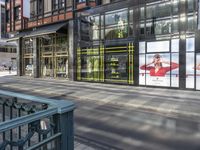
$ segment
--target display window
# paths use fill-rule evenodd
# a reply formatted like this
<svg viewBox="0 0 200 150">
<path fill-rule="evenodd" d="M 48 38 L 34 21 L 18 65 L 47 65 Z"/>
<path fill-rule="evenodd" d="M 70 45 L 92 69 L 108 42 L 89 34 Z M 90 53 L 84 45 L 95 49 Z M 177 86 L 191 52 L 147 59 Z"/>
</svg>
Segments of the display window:
<svg viewBox="0 0 200 150">
<path fill-rule="evenodd" d="M 105 15 L 105 39 L 108 40 L 116 39 L 121 38 L 127 38 L 128 34 L 128 11 L 126 8 L 125 10 L 121 10 L 114 12 L 110 12 L 106 14 Z"/>
<path fill-rule="evenodd" d="M 113 46 L 115 47 L 109 46 L 106 47 L 105 56 L 105 80 L 106 82 L 123 83 L 130 84 L 134 84 L 134 73 L 133 75 L 134 67 L 134 47 L 131 42 L 129 45 Z"/>
<path fill-rule="evenodd" d="M 139 49 L 140 54 L 139 59 L 140 68 L 139 73 L 139 84 L 142 85 L 156 86 L 173 87 L 178 87 L 179 85 L 179 54 L 177 50 L 178 49 L 179 41 L 177 40 L 175 41 L 166 41 L 146 42 L 140 42 L 139 46 L 140 50 Z M 170 42 L 177 46 L 174 47 L 170 47 Z M 147 47 L 146 49 L 145 51 L 145 47 Z"/>
<path fill-rule="evenodd" d="M 82 80 L 93 81 L 99 81 L 100 79 L 100 64 L 99 47 L 97 46 L 95 47 L 86 48 L 81 49 L 81 63 L 80 61 L 81 69 L 80 67 L 81 71 L 81 76 Z"/>
<path fill-rule="evenodd" d="M 133 72 L 134 66 L 133 68 L 134 62 L 134 47 L 132 43 L 127 44 L 129 45 L 111 46 L 97 46 L 79 49 L 77 51 L 77 79 L 80 80 L 90 81 L 103 82 L 121 83 L 130 84 L 134 84 Z"/>
<path fill-rule="evenodd" d="M 42 37 L 39 39 L 40 43 L 40 52 L 41 58 L 40 56 L 41 67 L 40 65 L 41 71 L 41 75 L 44 77 L 49 77 L 64 78 L 68 78 L 68 51 L 67 36 L 65 36 L 57 34 L 53 34 L 49 35 L 46 35 Z"/>
<path fill-rule="evenodd" d="M 123 80 L 127 81 L 128 79 L 128 57 L 127 53 L 116 54 L 112 53 L 114 54 L 107 54 L 106 57 L 106 62 L 105 60 L 106 66 L 105 70 L 106 74 L 106 79 L 115 80 Z"/>
<path fill-rule="evenodd" d="M 27 76 L 32 76 L 34 75 L 33 64 L 33 39 L 31 38 L 26 38 L 28 39 L 24 39 L 23 42 L 23 47 L 22 45 L 23 53 L 23 64 L 22 62 L 23 70 L 23 74 Z"/>
</svg>

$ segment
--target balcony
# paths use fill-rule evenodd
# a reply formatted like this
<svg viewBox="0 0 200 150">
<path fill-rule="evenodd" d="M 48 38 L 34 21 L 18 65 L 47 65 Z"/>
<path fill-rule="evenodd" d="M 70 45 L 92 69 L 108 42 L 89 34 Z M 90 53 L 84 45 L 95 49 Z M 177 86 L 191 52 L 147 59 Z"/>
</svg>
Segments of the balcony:
<svg viewBox="0 0 200 150">
<path fill-rule="evenodd" d="M 47 99 L 42 97 L 38 97 L 16 93 L 5 91 L 0 90 L 0 144 L 0 149 L 5 150 L 9 149 L 22 150 L 26 149 L 27 150 L 39 149 L 52 150 L 74 150 L 73 123 L 73 111 L 75 107 L 73 103 L 68 101 L 51 99 Z"/>
</svg>

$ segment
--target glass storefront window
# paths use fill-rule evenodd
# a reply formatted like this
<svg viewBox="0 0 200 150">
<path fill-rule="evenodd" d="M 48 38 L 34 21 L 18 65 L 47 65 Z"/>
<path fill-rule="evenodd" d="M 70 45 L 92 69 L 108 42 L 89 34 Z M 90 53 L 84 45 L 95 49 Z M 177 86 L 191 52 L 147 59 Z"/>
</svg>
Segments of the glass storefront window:
<svg viewBox="0 0 200 150">
<path fill-rule="evenodd" d="M 119 11 L 111 13 L 109 13 L 105 14 L 105 38 L 108 40 L 120 38 L 126 38 L 128 35 L 128 11 L 126 10 L 122 10 L 124 11 Z"/>
<path fill-rule="evenodd" d="M 100 21 L 99 16 L 92 16 L 94 17 L 90 17 L 90 21 L 92 22 L 92 39 L 95 40 L 99 40 L 100 32 Z"/>
<path fill-rule="evenodd" d="M 173 15 L 177 15 L 179 10 L 179 0 L 174 0 L 172 1 L 173 9 Z"/>
<path fill-rule="evenodd" d="M 33 72 L 34 74 L 33 69 L 33 39 L 31 38 L 27 38 L 29 39 L 24 39 L 23 42 L 23 69 L 24 75 L 31 76 L 33 76 Z"/>
<path fill-rule="evenodd" d="M 146 8 L 142 7 L 140 9 L 140 18 L 141 20 L 145 19 L 145 9 Z"/>
<path fill-rule="evenodd" d="M 105 67 L 106 75 L 106 79 L 115 80 L 128 80 L 128 56 L 125 52 L 124 54 L 120 53 L 122 54 L 107 54 L 106 57 L 106 69 Z"/>
<path fill-rule="evenodd" d="M 133 12 L 134 12 L 132 8 L 130 11 L 129 9 L 129 36 L 133 36 L 133 26 L 134 22 L 133 19 L 134 15 L 133 17 Z"/>
<path fill-rule="evenodd" d="M 172 28 L 172 33 L 175 33 L 179 32 L 179 24 L 178 19 L 174 18 L 173 17 Z"/>
<path fill-rule="evenodd" d="M 197 27 L 197 17 L 195 16 L 192 16 L 188 17 L 188 30 L 190 31 L 194 31 Z"/>
<path fill-rule="evenodd" d="M 156 21 L 155 25 L 155 29 L 154 30 L 156 35 L 161 34 L 167 34 L 171 33 L 171 24 L 170 20 L 162 20 L 160 21 Z"/>
<path fill-rule="evenodd" d="M 194 88 L 194 83 L 195 79 L 194 74 L 195 76 L 195 71 L 194 69 L 195 63 L 194 59 L 195 61 L 195 52 L 194 54 L 195 48 L 195 39 L 193 38 L 187 38 L 186 41 L 186 88 Z"/>
<path fill-rule="evenodd" d="M 57 77 L 68 78 L 68 40 L 67 36 L 62 35 L 58 34 L 49 34 L 51 35 L 46 35 L 40 38 L 40 43 L 41 61 L 41 75 L 44 77 Z"/>
<path fill-rule="evenodd" d="M 82 49 L 81 52 L 82 50 L 81 65 L 81 76 L 83 80 L 94 81 L 99 81 L 99 71 L 100 65 L 99 48 L 97 47 L 93 47 L 95 48 L 90 48 Z"/>
<path fill-rule="evenodd" d="M 195 1 L 197 0 L 187 0 L 188 13 L 189 12 L 193 12 L 195 9 Z"/>
<path fill-rule="evenodd" d="M 170 41 L 159 41 L 147 42 L 147 47 L 145 47 L 145 42 L 140 42 L 139 45 L 139 63 L 140 67 L 139 74 L 139 84 L 142 85 L 158 86 L 175 87 L 179 87 L 179 40 L 172 40 L 171 43 L 174 47 L 170 47 Z"/>
</svg>

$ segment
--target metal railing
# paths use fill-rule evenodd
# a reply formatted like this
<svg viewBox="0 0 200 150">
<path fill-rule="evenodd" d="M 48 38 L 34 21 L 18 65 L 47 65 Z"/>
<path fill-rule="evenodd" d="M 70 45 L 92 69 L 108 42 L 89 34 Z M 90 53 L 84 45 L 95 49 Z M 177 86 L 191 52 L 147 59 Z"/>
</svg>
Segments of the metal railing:
<svg viewBox="0 0 200 150">
<path fill-rule="evenodd" d="M 73 150 L 74 148 L 73 118 L 73 112 L 75 108 L 74 104 L 71 102 L 63 100 L 48 99 L 46 98 L 33 96 L 11 92 L 0 90 L 0 150 Z"/>
</svg>

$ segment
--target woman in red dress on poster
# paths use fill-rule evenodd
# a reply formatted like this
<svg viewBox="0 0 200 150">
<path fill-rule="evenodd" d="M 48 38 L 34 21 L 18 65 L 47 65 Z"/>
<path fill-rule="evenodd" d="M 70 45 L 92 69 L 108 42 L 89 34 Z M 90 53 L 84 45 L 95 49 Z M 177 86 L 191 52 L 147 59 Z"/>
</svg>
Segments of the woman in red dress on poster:
<svg viewBox="0 0 200 150">
<path fill-rule="evenodd" d="M 199 63 L 196 67 L 196 70 L 200 70 L 200 65 Z"/>
<path fill-rule="evenodd" d="M 174 69 L 176 69 L 180 66 L 177 63 L 171 62 L 172 63 L 164 61 L 161 60 L 161 56 L 159 54 L 155 54 L 153 58 L 153 59 L 152 63 L 147 64 L 140 67 L 140 69 L 145 70 L 149 70 L 150 72 L 150 76 L 157 76 L 164 77 L 168 71 L 170 71 Z M 166 67 L 163 67 L 162 64 L 167 64 L 170 66 Z M 149 66 L 151 65 L 154 64 L 154 68 L 153 66 Z"/>
</svg>

